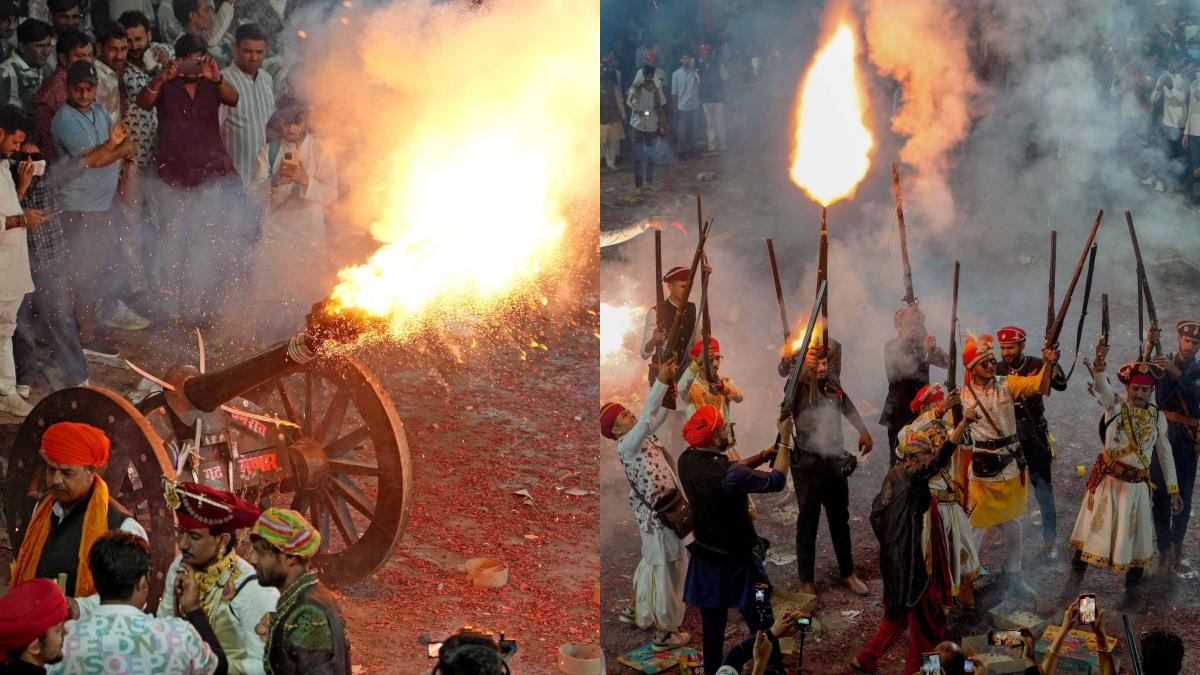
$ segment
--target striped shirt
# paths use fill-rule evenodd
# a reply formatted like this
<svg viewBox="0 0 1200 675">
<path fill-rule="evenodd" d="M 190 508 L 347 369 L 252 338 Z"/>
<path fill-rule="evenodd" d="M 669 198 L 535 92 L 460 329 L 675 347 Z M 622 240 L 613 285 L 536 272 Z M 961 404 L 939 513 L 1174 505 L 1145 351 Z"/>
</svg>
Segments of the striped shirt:
<svg viewBox="0 0 1200 675">
<path fill-rule="evenodd" d="M 235 65 L 222 70 L 225 80 L 237 90 L 239 97 L 237 105 L 233 107 L 222 105 L 219 112 L 221 138 L 227 152 L 244 184 L 248 187 L 253 180 L 259 151 L 266 142 L 266 125 L 275 110 L 275 99 L 273 93 L 273 81 L 270 74 L 261 69 L 253 79 Z"/>
</svg>

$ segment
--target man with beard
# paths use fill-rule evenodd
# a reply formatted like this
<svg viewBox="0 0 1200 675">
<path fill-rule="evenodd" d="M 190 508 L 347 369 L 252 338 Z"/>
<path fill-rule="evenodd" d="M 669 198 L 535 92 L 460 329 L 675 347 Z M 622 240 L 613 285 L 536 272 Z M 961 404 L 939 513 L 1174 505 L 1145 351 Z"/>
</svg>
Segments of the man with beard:
<svg viewBox="0 0 1200 675">
<path fill-rule="evenodd" d="M 730 403 L 743 401 L 743 396 L 730 377 L 720 375 L 720 367 L 723 359 L 718 341 L 709 337 L 710 359 L 714 382 L 708 382 L 704 374 L 703 347 L 703 340 L 697 342 L 690 348 L 691 363 L 679 382 L 679 388 L 683 395 L 685 406 L 685 415 L 689 417 L 700 407 L 713 404 L 727 422 L 731 419 Z"/>
<path fill-rule="evenodd" d="M 1057 553 L 1055 545 L 1056 531 L 1056 509 L 1052 483 L 1052 464 L 1054 456 L 1045 415 L 1045 405 L 1042 395 L 1034 394 L 1013 400 L 1020 446 L 1028 466 L 1031 483 L 1041 512 L 1043 544 L 1039 554 L 1043 560 L 1056 558 Z M 1001 361 L 996 366 L 996 375 L 1034 376 L 1042 370 L 1042 358 L 1025 355 L 1026 332 L 1018 326 L 1007 326 L 997 330 L 997 340 L 1000 346 Z M 1066 375 L 1056 363 L 1051 373 L 1051 389 L 1065 392 L 1067 385 Z"/>
<path fill-rule="evenodd" d="M 25 528 L 25 534 L 13 566 L 12 583 L 16 585 L 34 578 L 57 578 L 61 573 L 66 575 L 65 594 L 72 597 L 92 595 L 97 590 L 85 554 L 105 532 L 118 529 L 147 539 L 145 531 L 123 506 L 110 497 L 108 485 L 98 473 L 109 458 L 110 441 L 103 431 L 90 425 L 72 422 L 59 422 L 48 427 L 40 440 L 48 494 L 38 505 Z"/>
<path fill-rule="evenodd" d="M 601 433 L 604 437 L 616 441 L 618 455 L 630 485 L 629 501 L 641 538 L 641 558 L 633 575 L 633 606 L 625 609 L 619 620 L 645 628 L 654 626 L 656 630 L 652 643 L 655 649 L 668 650 L 687 643 L 691 635 L 678 630 L 684 619 L 683 585 L 688 565 L 688 555 L 679 537 L 659 519 L 652 505 L 680 490 L 663 445 L 654 434 L 666 419 L 668 412 L 662 406 L 663 397 L 674 379 L 675 365 L 672 360 L 662 365 L 639 418 L 617 402 L 605 403 L 600 412 Z"/>
<path fill-rule="evenodd" d="M 856 595 L 866 596 L 869 588 L 857 576 L 854 569 L 849 523 L 849 491 L 848 478 L 856 466 L 857 459 L 843 449 L 842 417 L 848 420 L 859 433 L 858 448 L 861 457 L 865 457 L 873 448 L 873 440 L 854 404 L 830 372 L 830 351 L 823 344 L 810 348 L 801 367 L 813 370 L 812 380 L 817 390 L 813 398 L 803 392 L 795 398 L 791 417 L 794 421 L 794 452 L 791 461 L 796 498 L 799 509 L 796 534 L 797 565 L 802 592 L 817 596 L 815 581 L 816 538 L 822 509 L 824 510 L 838 565 L 840 584 Z"/>
<path fill-rule="evenodd" d="M 62 592 L 53 581 L 46 579 L 35 579 L 14 587 L 0 599 L 0 675 L 45 675 L 45 666 L 59 663 L 62 659 L 62 647 L 65 634 L 64 624 L 68 617 L 68 607 Z"/>
<path fill-rule="evenodd" d="M 945 368 L 949 365 L 946 352 L 937 346 L 935 337 L 928 334 L 923 314 L 917 305 L 907 305 L 895 313 L 894 320 L 897 336 L 886 343 L 884 353 L 888 387 L 888 393 L 878 422 L 887 428 L 890 465 L 894 465 L 897 458 L 895 453 L 899 431 L 915 419 L 916 413 L 910 410 L 909 404 L 921 389 L 930 384 L 929 365 Z"/>
<path fill-rule="evenodd" d="M 260 68 L 267 56 L 267 37 L 255 24 L 243 24 L 236 29 L 235 63 L 221 72 L 238 92 L 238 103 L 235 107 L 224 106 L 220 107 L 221 136 L 235 169 L 248 188 L 255 181 L 259 153 L 268 140 L 266 135 L 268 123 L 276 109 L 276 101 L 273 93 L 274 85 L 271 75 Z"/>
<path fill-rule="evenodd" d="M 1118 379 L 1127 388 L 1123 398 L 1112 390 L 1106 371 L 1107 344 L 1099 343 L 1096 348 L 1091 390 L 1103 411 L 1100 426 L 1105 445 L 1092 468 L 1079 514 L 1067 546 L 1074 550 L 1070 575 L 1059 596 L 1059 605 L 1078 594 L 1088 564 L 1125 573 L 1125 593 L 1119 607 L 1129 612 L 1140 613 L 1146 610 L 1145 600 L 1135 591 L 1153 554 L 1150 474 L 1151 454 L 1158 458 L 1164 489 L 1170 496 L 1170 509 L 1176 515 L 1184 508 L 1176 479 L 1172 452 L 1167 439 L 1167 421 L 1151 400 L 1156 382 L 1163 377 L 1163 368 L 1143 360 L 1129 363 L 1118 369 Z"/>
<path fill-rule="evenodd" d="M 329 675 L 349 675 L 351 671 L 350 647 L 343 619 L 333 595 L 318 581 L 316 570 L 309 570 L 309 559 L 319 551 L 322 536 L 297 511 L 270 507 L 260 515 L 250 534 L 252 545 L 250 560 L 262 585 L 279 589 L 281 594 L 269 628 L 264 657 L 265 669 L 268 674 L 287 675 L 322 673 Z"/>
<path fill-rule="evenodd" d="M 96 102 L 102 105 L 113 120 L 123 120 L 123 106 L 120 87 L 129 52 L 129 41 L 124 27 L 118 23 L 109 21 L 100 25 L 96 32 L 96 42 L 97 58 L 94 64 L 96 68 L 99 81 L 97 87 Z"/>
<path fill-rule="evenodd" d="M 178 523 L 180 555 L 172 562 L 167 574 L 168 584 L 157 610 L 158 617 L 184 616 L 178 605 L 180 586 L 183 576 L 191 575 L 198 585 L 203 608 L 226 655 L 230 673 L 251 675 L 263 673 L 264 646 L 271 617 L 280 595 L 275 587 L 264 587 L 259 581 L 252 566 L 237 555 L 237 531 L 254 525 L 259 515 L 258 509 L 233 494 L 194 483 L 183 483 L 167 488 L 166 501 L 175 508 Z"/>
<path fill-rule="evenodd" d="M 1032 376 L 1010 375 L 997 377 L 992 335 L 985 334 L 978 336 L 969 335 L 963 345 L 962 360 L 968 378 L 961 394 L 964 407 L 979 410 L 979 417 L 970 427 L 973 447 L 969 479 L 969 503 L 971 507 L 971 525 L 977 529 L 976 537 L 980 544 L 984 528 L 1000 525 L 1003 529 L 1010 593 L 1031 596 L 1035 593 L 1021 576 L 1022 558 L 1020 516 L 1024 513 L 1027 500 L 1026 469 L 1019 442 L 1014 406 L 1015 400 L 1039 394 L 1043 379 L 1049 376 L 1059 356 L 1057 346 L 1043 349 L 1043 365 L 1038 374 Z"/>
<path fill-rule="evenodd" d="M 946 610 L 952 603 L 948 549 L 937 500 L 931 496 L 930 481 L 945 471 L 965 433 L 969 420 L 966 416 L 948 435 L 932 434 L 908 430 L 896 449 L 902 460 L 890 468 L 872 505 L 870 521 L 880 545 L 880 569 L 883 586 L 884 619 L 873 638 L 850 665 L 855 672 L 874 672 L 885 651 L 907 626 L 910 631 L 909 648 L 904 671 L 910 673 L 920 671 L 922 654 L 931 650 L 944 638 Z"/>
<path fill-rule="evenodd" d="M 46 142 L 45 154 L 52 164 L 58 157 L 59 153 L 52 142 L 52 121 L 56 114 L 67 102 L 69 97 L 67 76 L 69 66 L 78 61 L 93 61 L 94 51 L 90 37 L 79 30 L 71 29 L 58 34 L 55 46 L 56 66 L 52 73 L 46 77 L 32 98 L 34 120 L 38 138 Z M 112 111 L 108 111 L 112 117 Z"/>
<path fill-rule="evenodd" d="M 1151 481 L 1154 486 L 1152 504 L 1157 545 L 1160 556 L 1159 566 L 1168 573 L 1176 572 L 1183 557 L 1182 549 L 1191 511 L 1197 465 L 1197 454 L 1200 450 L 1200 363 L 1196 356 L 1200 341 L 1200 321 L 1184 320 L 1177 323 L 1178 349 L 1177 354 L 1156 357 L 1153 362 L 1165 371 L 1165 376 L 1158 380 L 1156 387 L 1156 402 L 1167 422 L 1167 435 L 1170 445 L 1183 506 L 1181 511 L 1171 514 L 1173 497 L 1168 491 L 1163 476 L 1163 470 L 1156 454 L 1151 463 Z"/>
<path fill-rule="evenodd" d="M 688 347 L 693 344 L 698 318 L 698 312 L 695 303 L 689 301 L 684 305 L 690 282 L 690 269 L 683 267 L 673 267 L 663 276 L 662 281 L 666 286 L 667 297 L 659 306 L 648 311 L 645 319 L 641 352 L 642 359 L 651 359 L 649 366 L 649 380 L 652 385 L 656 379 L 660 358 L 673 358 L 676 364 L 688 363 Z M 665 346 L 676 315 L 681 310 L 683 315 L 675 345 Z M 676 410 L 676 385 L 671 381 L 662 405 L 672 411 Z"/>
<path fill-rule="evenodd" d="M 714 406 L 703 406 L 684 424 L 683 435 L 689 446 L 680 458 L 680 480 L 693 512 L 694 540 L 688 547 L 691 556 L 685 584 L 684 598 L 687 604 L 700 608 L 703 630 L 703 671 L 716 673 L 722 662 L 728 609 L 739 609 L 751 632 L 746 642 L 752 644 L 758 631 L 766 631 L 772 646 L 770 665 L 776 672 L 783 673 L 783 662 L 777 639 L 771 631 L 774 618 L 770 601 L 771 584 L 762 562 L 762 544 L 749 515 L 748 494 L 782 491 L 785 486 L 790 447 L 784 440 L 792 437 L 792 419 L 787 417 L 778 423 L 779 441 L 773 447 L 740 461 L 732 461 L 726 452 L 734 445 L 732 430 Z M 771 471 L 756 471 L 756 467 L 773 459 Z"/>
</svg>

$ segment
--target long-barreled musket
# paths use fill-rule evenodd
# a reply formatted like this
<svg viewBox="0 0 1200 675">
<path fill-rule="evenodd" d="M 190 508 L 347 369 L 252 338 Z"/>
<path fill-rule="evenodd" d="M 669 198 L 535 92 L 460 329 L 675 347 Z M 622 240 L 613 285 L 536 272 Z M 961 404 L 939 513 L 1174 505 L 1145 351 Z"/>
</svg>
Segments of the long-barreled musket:
<svg viewBox="0 0 1200 675">
<path fill-rule="evenodd" d="M 1108 294 L 1102 294 L 1102 313 L 1101 326 L 1100 343 L 1106 347 L 1108 346 L 1110 336 L 1110 332 Z"/>
<path fill-rule="evenodd" d="M 703 372 L 706 382 L 710 388 L 715 386 L 710 347 L 711 333 L 711 322 L 709 318 L 708 291 L 709 274 L 702 270 L 701 275 L 701 343 Z"/>
<path fill-rule="evenodd" d="M 1103 210 L 1099 210 L 1073 272 L 1072 277 L 1052 325 L 1048 327 L 1043 346 L 1051 347 L 1057 344 L 1064 324 L 1066 315 L 1076 286 L 1083 269 L 1084 264 L 1095 238 L 1103 216 Z M 1047 376 L 1042 379 L 1041 395 L 1049 395 L 1051 377 Z"/>
<path fill-rule="evenodd" d="M 1071 367 L 1067 373 L 1065 379 L 1069 381 L 1073 373 L 1075 366 L 1078 361 L 1078 356 L 1086 317 L 1090 303 L 1090 296 L 1092 285 L 1094 269 L 1098 246 L 1094 242 L 1088 254 L 1088 267 L 1085 282 L 1084 294 L 1079 321 L 1077 327 L 1076 345 Z"/>
<path fill-rule="evenodd" d="M 790 328 L 776 260 L 772 239 L 768 238 L 766 244 L 769 257 L 770 265 L 783 331 L 785 348 L 790 342 Z"/>
<path fill-rule="evenodd" d="M 1054 320 L 1056 307 L 1055 298 L 1056 266 L 1056 254 L 1057 232 L 1051 229 L 1050 236 L 1049 268 L 1047 315 L 1047 330 L 1051 326 Z"/>
<path fill-rule="evenodd" d="M 662 249 L 661 231 L 656 230 L 654 234 L 655 252 L 655 307 L 656 317 L 665 301 L 663 286 Z M 662 358 L 665 344 L 656 347 L 654 363 L 662 363 L 666 360 Z"/>
<path fill-rule="evenodd" d="M 1137 360 L 1141 360 L 1145 349 L 1145 325 L 1144 321 L 1145 317 L 1143 284 L 1137 278 L 1137 288 L 1138 324 L 1138 340 L 1139 342 Z"/>
<path fill-rule="evenodd" d="M 689 271 L 689 283 L 682 300 L 682 307 L 676 312 L 666 344 L 670 355 L 674 356 L 684 313 L 692 288 L 696 285 L 691 281 L 695 279 L 703 257 L 704 247 L 712 224 L 712 222 L 701 225 L 698 244 Z M 684 369 L 680 367 L 679 371 L 680 377 Z"/>
<path fill-rule="evenodd" d="M 799 387 L 800 374 L 803 369 L 805 358 L 812 340 L 818 316 L 827 298 L 827 282 L 823 281 L 818 287 L 816 297 L 798 350 L 785 388 L 785 394 L 781 406 L 781 416 L 789 416 L 793 414 Z"/>
<path fill-rule="evenodd" d="M 957 344 L 957 310 L 959 290 L 960 264 L 956 259 L 954 266 L 951 316 L 950 326 L 949 349 L 951 355 L 957 355 L 958 351 Z M 955 390 L 959 387 L 957 380 L 957 358 L 948 358 L 946 389 L 948 393 Z M 963 411 L 960 403 L 951 409 L 952 421 L 956 427 L 961 420 Z"/>
<path fill-rule="evenodd" d="M 1148 359 L 1152 350 L 1154 354 L 1161 355 L 1162 351 L 1159 335 L 1159 328 L 1155 306 L 1153 301 L 1143 260 L 1131 213 L 1126 210 L 1125 215 L 1136 259 L 1136 268 L 1140 288 L 1144 294 L 1146 314 L 1149 320 L 1149 331 L 1147 335 L 1145 353 L 1141 358 Z"/>
<path fill-rule="evenodd" d="M 828 256 L 827 207 L 822 207 L 817 277 L 818 293 L 822 287 L 827 287 L 828 277 Z M 820 307 L 821 310 L 822 335 L 818 344 L 828 351 L 825 355 L 829 356 L 831 351 L 828 327 L 828 299 Z M 815 405 L 817 397 L 817 379 L 815 369 L 811 374 L 809 382 L 809 405 Z M 805 352 L 798 352 L 803 356 Z"/>
<path fill-rule="evenodd" d="M 904 217 L 902 193 L 897 162 L 892 162 L 892 171 L 893 189 L 896 207 L 899 240 L 906 293 L 904 300 L 907 305 L 915 305 L 917 301 L 913 287 L 911 266 L 908 252 L 906 234 L 906 226 Z"/>
</svg>

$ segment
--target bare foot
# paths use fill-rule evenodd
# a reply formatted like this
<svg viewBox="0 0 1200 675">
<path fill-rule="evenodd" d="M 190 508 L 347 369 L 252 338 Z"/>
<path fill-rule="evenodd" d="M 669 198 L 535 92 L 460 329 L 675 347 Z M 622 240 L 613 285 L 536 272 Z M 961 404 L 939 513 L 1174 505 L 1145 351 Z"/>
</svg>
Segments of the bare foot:
<svg viewBox="0 0 1200 675">
<path fill-rule="evenodd" d="M 815 596 L 818 595 L 815 583 L 811 582 L 802 583 L 801 588 L 802 593 Z"/>
<path fill-rule="evenodd" d="M 865 597 L 869 594 L 869 590 L 866 584 L 854 574 L 840 580 L 840 584 L 855 594 L 859 596 Z"/>
</svg>

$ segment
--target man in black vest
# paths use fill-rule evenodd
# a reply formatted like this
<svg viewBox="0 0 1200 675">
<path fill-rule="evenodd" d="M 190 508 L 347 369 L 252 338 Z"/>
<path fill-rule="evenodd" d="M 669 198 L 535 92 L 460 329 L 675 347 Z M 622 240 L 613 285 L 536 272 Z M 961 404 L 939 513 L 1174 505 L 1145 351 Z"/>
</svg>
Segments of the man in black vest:
<svg viewBox="0 0 1200 675">
<path fill-rule="evenodd" d="M 684 299 L 690 285 L 690 269 L 683 267 L 674 267 L 664 275 L 662 281 L 667 287 L 668 296 L 659 306 L 648 311 L 645 324 L 641 355 L 643 359 L 650 359 L 648 378 L 651 386 L 657 378 L 658 365 L 673 355 L 676 364 L 689 363 L 688 349 L 694 342 L 698 316 L 696 305 L 690 301 L 685 304 Z M 676 315 L 681 310 L 683 314 L 679 332 L 674 346 L 666 346 Z M 663 408 L 676 411 L 677 388 L 673 384 L 664 399 Z"/>
<path fill-rule="evenodd" d="M 93 595 L 95 589 L 85 556 L 79 554 L 89 549 L 94 541 L 109 530 L 120 529 L 147 540 L 145 531 L 126 509 L 109 496 L 109 488 L 98 472 L 108 462 L 110 442 L 102 430 L 90 425 L 72 422 L 60 422 L 50 426 L 43 435 L 41 442 L 48 495 L 40 502 L 28 524 L 14 565 L 13 585 L 36 577 L 55 579 L 65 574 L 65 590 L 68 597 Z"/>
<path fill-rule="evenodd" d="M 815 395 L 803 392 L 795 398 L 793 411 L 795 450 L 792 454 L 793 483 L 799 509 L 796 538 L 798 571 L 802 592 L 816 596 L 815 575 L 816 539 L 822 507 L 825 513 L 839 567 L 840 584 L 858 596 L 866 596 L 869 590 L 854 571 L 849 524 L 849 493 L 848 478 L 858 461 L 843 449 L 842 418 L 848 420 L 859 433 L 858 448 L 860 457 L 866 456 L 873 448 L 873 440 L 854 404 L 830 374 L 829 353 L 823 346 L 811 347 L 801 367 L 812 370 L 816 388 Z"/>
<path fill-rule="evenodd" d="M 934 365 L 943 368 L 949 366 L 946 352 L 937 346 L 935 337 L 928 334 L 923 313 L 916 305 L 907 305 L 896 312 L 893 320 L 898 336 L 885 343 L 885 367 L 888 383 L 888 393 L 878 422 L 887 428 L 890 466 L 896 463 L 897 434 L 917 417 L 917 413 L 910 409 L 910 403 L 921 389 L 930 383 L 929 366 Z"/>
<path fill-rule="evenodd" d="M 724 422 L 716 408 L 708 405 L 700 407 L 684 427 L 683 434 L 689 446 L 679 459 L 680 481 L 693 513 L 694 541 L 688 547 L 691 557 L 684 589 L 684 601 L 699 608 L 702 619 L 704 672 L 716 672 L 721 667 L 728 610 L 733 607 L 741 612 L 750 630 L 749 643 L 753 642 L 758 631 L 765 631 L 774 646 L 770 663 L 775 672 L 784 673 L 781 653 L 771 629 L 774 620 L 770 602 L 770 583 L 763 566 L 760 542 L 749 513 L 748 493 L 781 491 L 785 486 L 790 446 L 781 441 L 769 449 L 739 461 L 731 461 L 726 453 L 733 445 L 732 428 Z M 780 439 L 791 439 L 792 421 L 789 417 L 779 422 Z M 755 467 L 771 459 L 775 461 L 770 472 L 755 471 Z M 739 671 L 742 664 L 729 664 Z"/>
<path fill-rule="evenodd" d="M 1030 472 L 1031 483 L 1041 512 L 1043 544 L 1040 554 L 1044 560 L 1057 558 L 1056 535 L 1056 509 L 1052 483 L 1052 453 L 1043 397 L 1039 394 L 1015 399 L 1014 404 L 1019 441 Z M 996 331 L 1002 359 L 996 366 L 996 376 L 1011 375 L 1033 376 L 1041 371 L 1042 358 L 1025 355 L 1026 332 L 1018 326 L 1007 326 Z M 1059 365 L 1055 364 L 1051 376 L 1051 387 L 1058 391 L 1065 391 L 1067 386 L 1066 376 Z"/>
</svg>

